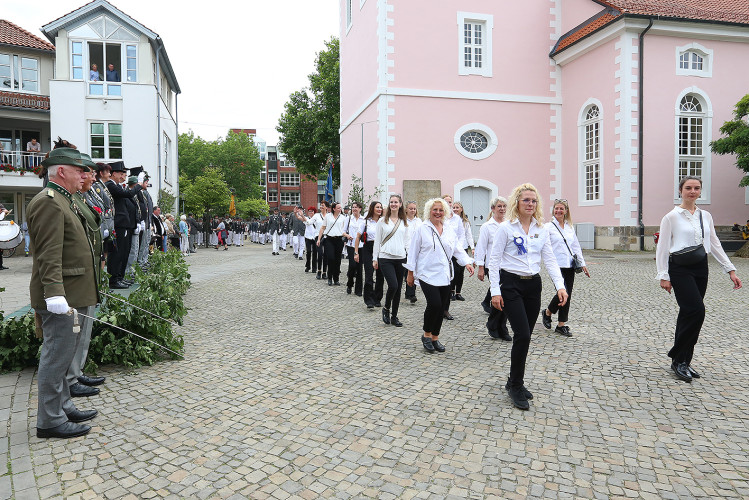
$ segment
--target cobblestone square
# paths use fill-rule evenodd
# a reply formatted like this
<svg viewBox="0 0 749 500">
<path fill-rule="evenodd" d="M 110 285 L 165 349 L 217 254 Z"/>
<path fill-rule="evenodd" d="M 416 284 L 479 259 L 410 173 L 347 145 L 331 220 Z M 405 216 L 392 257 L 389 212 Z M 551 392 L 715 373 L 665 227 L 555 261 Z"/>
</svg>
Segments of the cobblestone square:
<svg viewBox="0 0 749 500">
<path fill-rule="evenodd" d="M 711 257 L 706 320 L 692 365 L 704 376 L 688 385 L 675 379 L 667 359 L 678 309 L 674 298 L 657 286 L 653 253 L 585 252 L 592 278 L 577 275 L 568 323 L 574 336 L 568 339 L 536 325 L 529 354 L 526 385 L 535 396 L 527 413 L 513 408 L 505 390 L 511 344 L 488 337 L 484 325 L 487 316 L 479 306 L 488 284 L 467 278 L 462 301 L 451 303 L 454 319 L 443 327 L 444 354 L 425 354 L 419 340 L 425 301 L 401 304 L 402 329 L 384 325 L 378 309 L 367 310 L 361 299 L 314 277 L 288 251 L 272 257 L 270 247 L 250 244 L 227 252 L 202 249 L 188 258 L 194 283 L 185 300 L 191 309 L 180 332 L 185 336 L 186 359 L 132 370 L 107 365 L 99 373 L 108 377 L 100 395 L 74 401 L 80 409 L 99 409 L 91 434 L 74 440 L 36 439 L 36 377 L 32 369 L 0 376 L 1 451 L 12 469 L 0 473 L 0 498 L 425 498 L 749 498 L 749 394 L 746 290 L 736 291 Z M 0 295 L 7 313 L 28 303 L 28 273 L 32 259 L 12 258 L 0 278 L 7 290 Z M 739 276 L 749 285 L 749 261 L 733 258 Z M 549 301 L 554 287 L 545 275 L 543 301 Z"/>
</svg>

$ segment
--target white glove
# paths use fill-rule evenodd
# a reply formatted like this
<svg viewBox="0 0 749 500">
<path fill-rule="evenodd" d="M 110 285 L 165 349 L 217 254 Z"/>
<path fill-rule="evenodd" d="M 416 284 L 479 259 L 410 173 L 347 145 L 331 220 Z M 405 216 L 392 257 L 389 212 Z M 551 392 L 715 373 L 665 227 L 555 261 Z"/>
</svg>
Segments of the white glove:
<svg viewBox="0 0 749 500">
<path fill-rule="evenodd" d="M 145 178 L 145 172 L 140 172 L 137 179 L 139 184 L 141 184 L 144 182 Z"/>
<path fill-rule="evenodd" d="M 53 296 L 55 297 L 46 298 L 45 300 L 48 311 L 54 314 L 66 314 L 69 312 L 70 308 L 64 296 Z"/>
<path fill-rule="evenodd" d="M 145 231 L 147 226 L 146 227 L 146 223 L 145 221 L 141 221 L 142 229 L 144 231 Z"/>
<path fill-rule="evenodd" d="M 103 234 L 103 238 L 106 239 L 109 235 L 109 231 L 106 229 L 104 229 Z"/>
<path fill-rule="evenodd" d="M 138 235 L 140 233 L 141 229 L 140 224 L 139 224 L 135 227 L 134 232 L 134 234 Z"/>
</svg>

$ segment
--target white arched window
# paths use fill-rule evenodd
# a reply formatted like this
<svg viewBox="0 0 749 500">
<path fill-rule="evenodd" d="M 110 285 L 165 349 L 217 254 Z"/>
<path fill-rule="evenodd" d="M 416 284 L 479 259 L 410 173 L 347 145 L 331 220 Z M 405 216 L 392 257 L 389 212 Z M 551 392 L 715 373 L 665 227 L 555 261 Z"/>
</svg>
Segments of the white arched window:
<svg viewBox="0 0 749 500">
<path fill-rule="evenodd" d="M 579 125 L 580 135 L 580 193 L 579 198 L 581 204 L 593 205 L 603 203 L 602 188 L 603 173 L 602 168 L 602 115 L 600 107 L 596 104 L 592 104 L 583 108 L 583 111 Z"/>
<path fill-rule="evenodd" d="M 700 201 L 709 201 L 709 190 L 710 175 L 709 168 L 710 153 L 708 140 L 710 136 L 710 115 L 707 102 L 704 97 L 695 92 L 684 93 L 678 103 L 677 114 L 676 146 L 675 198 L 678 202 L 678 183 L 684 177 L 689 175 L 700 177 L 703 181 L 703 189 Z"/>
<path fill-rule="evenodd" d="M 676 75 L 689 76 L 712 77 L 712 65 L 713 51 L 697 43 L 691 43 L 677 48 L 676 49 L 677 60 L 676 63 Z"/>
</svg>

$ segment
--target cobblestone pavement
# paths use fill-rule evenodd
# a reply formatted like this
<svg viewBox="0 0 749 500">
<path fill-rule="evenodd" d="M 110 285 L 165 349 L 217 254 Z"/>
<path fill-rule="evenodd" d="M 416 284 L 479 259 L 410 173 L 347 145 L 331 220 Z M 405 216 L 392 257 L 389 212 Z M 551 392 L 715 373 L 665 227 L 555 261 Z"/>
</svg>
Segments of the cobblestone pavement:
<svg viewBox="0 0 749 500">
<path fill-rule="evenodd" d="M 480 302 L 487 285 L 467 278 L 465 301 L 452 303 L 454 318 L 442 331 L 446 354 L 424 354 L 419 339 L 424 300 L 401 306 L 402 329 L 383 325 L 379 310 L 367 310 L 360 299 L 304 273 L 301 262 L 292 260 L 290 251 L 273 258 L 269 247 L 249 246 L 228 251 L 202 250 L 189 257 L 194 284 L 187 297 L 190 312 L 182 329 L 188 358 L 131 371 L 107 366 L 99 373 L 108 377 L 100 395 L 76 402 L 81 409 L 98 408 L 90 435 L 72 440 L 42 440 L 35 437 L 37 389 L 33 370 L 0 376 L 0 414 L 8 423 L 0 428 L 0 448 L 10 467 L 0 475 L 0 497 L 26 498 L 473 498 L 749 498 L 749 401 L 746 290 L 732 292 L 730 282 L 712 260 L 706 320 L 693 365 L 704 377 L 689 384 L 675 380 L 666 355 L 675 325 L 676 300 L 656 285 L 653 254 L 585 252 L 592 278 L 577 278 L 569 323 L 574 336 L 567 339 L 536 326 L 530 352 L 526 384 L 535 396 L 527 413 L 513 408 L 504 389 L 509 366 L 510 344 L 487 337 Z M 749 283 L 749 261 L 734 258 L 741 276 Z M 544 300 L 551 298 L 551 282 L 544 278 Z"/>
</svg>

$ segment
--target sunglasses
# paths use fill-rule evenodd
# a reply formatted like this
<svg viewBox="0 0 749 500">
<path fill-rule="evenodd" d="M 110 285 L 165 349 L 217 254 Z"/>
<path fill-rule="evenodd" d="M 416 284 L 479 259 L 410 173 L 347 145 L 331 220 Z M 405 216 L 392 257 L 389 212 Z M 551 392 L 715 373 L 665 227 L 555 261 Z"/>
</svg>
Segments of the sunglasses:
<svg viewBox="0 0 749 500">
<path fill-rule="evenodd" d="M 557 203 L 566 203 L 569 201 L 566 199 L 555 199 L 554 201 L 555 205 Z"/>
</svg>

